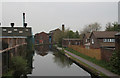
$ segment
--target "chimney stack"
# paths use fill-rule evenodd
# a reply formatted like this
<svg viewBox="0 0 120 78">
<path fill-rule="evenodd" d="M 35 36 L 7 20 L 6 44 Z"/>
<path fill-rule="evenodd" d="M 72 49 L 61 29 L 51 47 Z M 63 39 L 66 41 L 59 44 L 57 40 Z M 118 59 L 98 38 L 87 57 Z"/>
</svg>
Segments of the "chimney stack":
<svg viewBox="0 0 120 78">
<path fill-rule="evenodd" d="M 65 29 L 64 27 L 65 27 L 63 23 L 62 26 L 62 31 L 66 30 Z"/>
<path fill-rule="evenodd" d="M 23 27 L 25 27 L 25 13 L 23 13 Z"/>
<path fill-rule="evenodd" d="M 11 27 L 14 27 L 14 23 L 11 23 Z"/>
</svg>

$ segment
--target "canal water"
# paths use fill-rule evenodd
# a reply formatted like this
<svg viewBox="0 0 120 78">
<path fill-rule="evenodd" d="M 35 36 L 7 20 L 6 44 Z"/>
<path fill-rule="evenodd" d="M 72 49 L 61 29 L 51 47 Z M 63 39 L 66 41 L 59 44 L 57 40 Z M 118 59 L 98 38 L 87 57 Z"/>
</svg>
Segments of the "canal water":
<svg viewBox="0 0 120 78">
<path fill-rule="evenodd" d="M 2 57 L 3 59 L 2 59 L 2 62 L 3 64 L 2 64 L 2 74 L 3 74 L 3 76 L 7 76 L 8 75 L 8 72 L 10 74 L 10 70 L 15 71 L 14 74 L 13 74 L 13 72 L 12 72 L 12 75 L 15 75 L 15 76 L 18 75 L 18 73 L 20 73 L 19 76 L 20 74 L 24 74 L 24 76 L 28 77 L 28 76 L 89 76 L 90 77 L 90 74 L 86 71 L 82 69 L 81 67 L 80 67 L 68 58 L 59 52 L 60 52 L 52 48 L 51 46 L 45 45 L 45 46 L 36 46 L 34 51 L 30 50 L 30 48 L 26 46 L 19 47 L 15 49 L 2 53 Z M 12 64 L 11 64 L 13 61 L 12 60 L 12 58 L 17 56 L 23 57 L 27 61 L 27 67 L 23 67 L 20 64 L 21 70 L 18 71 L 17 69 L 13 68 Z M 26 70 L 23 71 L 22 68 L 24 69 L 26 68 Z M 23 63 L 23 66 L 24 66 L 24 63 Z M 18 73 L 15 73 L 15 72 L 18 72 Z M 24 73 L 21 73 L 21 72 L 24 72 Z M 17 65 L 17 64 L 14 64 Z M 29 48 L 29 49 L 28 48 Z M 23 61 L 24 62 L 24 61 Z M 6 74 L 7 73 L 7 74 Z"/>
</svg>

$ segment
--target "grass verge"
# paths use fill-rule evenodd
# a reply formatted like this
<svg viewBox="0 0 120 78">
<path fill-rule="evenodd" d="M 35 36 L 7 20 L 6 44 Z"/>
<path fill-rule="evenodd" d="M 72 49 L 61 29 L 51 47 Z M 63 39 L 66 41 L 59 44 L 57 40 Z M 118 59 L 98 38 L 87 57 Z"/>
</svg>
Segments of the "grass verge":
<svg viewBox="0 0 120 78">
<path fill-rule="evenodd" d="M 98 60 L 94 58 L 92 58 L 81 53 L 74 50 L 70 48 L 66 48 L 64 49 L 72 53 L 85 59 L 91 62 L 104 68 L 112 72 L 112 68 L 111 68 L 109 63 L 105 61 L 101 60 Z M 113 73 L 115 73 L 114 71 Z"/>
</svg>

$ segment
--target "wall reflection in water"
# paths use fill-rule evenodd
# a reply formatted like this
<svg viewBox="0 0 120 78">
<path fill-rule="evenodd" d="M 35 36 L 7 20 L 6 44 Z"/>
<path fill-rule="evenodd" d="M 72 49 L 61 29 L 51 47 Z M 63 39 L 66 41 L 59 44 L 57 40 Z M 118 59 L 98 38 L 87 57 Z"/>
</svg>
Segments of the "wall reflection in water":
<svg viewBox="0 0 120 78">
<path fill-rule="evenodd" d="M 49 45 L 44 45 L 42 46 L 35 46 L 36 53 L 41 56 L 43 56 L 47 55 L 49 50 L 50 50 Z"/>
<path fill-rule="evenodd" d="M 33 68 L 32 63 L 33 60 L 32 60 L 34 53 L 34 51 L 26 48 L 31 48 L 29 46 L 25 45 L 24 46 L 20 46 L 16 48 L 10 50 L 2 53 L 0 53 L 2 57 L 2 61 L 0 61 L 0 63 L 2 66 L 2 77 L 12 76 L 13 77 L 17 77 L 15 76 L 20 77 L 22 75 L 26 76 L 29 72 L 29 75 L 31 73 Z"/>
<path fill-rule="evenodd" d="M 54 57 L 53 58 L 55 63 L 62 68 L 68 67 L 69 68 L 72 64 L 73 62 L 65 56 L 63 55 L 59 52 L 54 52 Z"/>
</svg>

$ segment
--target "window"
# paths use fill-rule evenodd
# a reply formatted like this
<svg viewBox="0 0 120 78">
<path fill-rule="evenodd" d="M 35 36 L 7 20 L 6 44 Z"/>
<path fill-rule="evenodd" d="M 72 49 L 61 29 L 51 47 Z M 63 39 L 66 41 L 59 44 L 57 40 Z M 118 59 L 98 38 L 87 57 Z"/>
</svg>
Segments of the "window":
<svg viewBox="0 0 120 78">
<path fill-rule="evenodd" d="M 14 29 L 14 31 L 17 31 L 17 29 Z"/>
<path fill-rule="evenodd" d="M 77 46 L 77 41 L 76 44 Z"/>
<path fill-rule="evenodd" d="M 92 39 L 92 44 L 94 44 L 94 39 Z"/>
<path fill-rule="evenodd" d="M 103 39 L 103 42 L 107 42 L 107 39 Z"/>
<path fill-rule="evenodd" d="M 12 31 L 8 31 L 8 33 L 12 33 Z"/>
<path fill-rule="evenodd" d="M 5 29 L 3 29 L 3 31 L 8 31 Z"/>
<path fill-rule="evenodd" d="M 87 43 L 87 38 L 86 41 Z"/>
<path fill-rule="evenodd" d="M 72 42 L 69 42 L 69 46 L 71 43 Z"/>
<path fill-rule="evenodd" d="M 28 29 L 25 30 L 28 31 Z"/>
<path fill-rule="evenodd" d="M 103 42 L 115 42 L 115 39 L 103 39 Z"/>
<path fill-rule="evenodd" d="M 110 40 L 113 42 L 115 42 L 115 39 Z"/>
<path fill-rule="evenodd" d="M 19 33 L 23 33 L 23 31 L 19 31 Z"/>
</svg>

